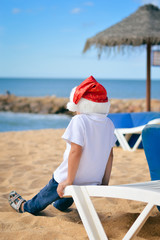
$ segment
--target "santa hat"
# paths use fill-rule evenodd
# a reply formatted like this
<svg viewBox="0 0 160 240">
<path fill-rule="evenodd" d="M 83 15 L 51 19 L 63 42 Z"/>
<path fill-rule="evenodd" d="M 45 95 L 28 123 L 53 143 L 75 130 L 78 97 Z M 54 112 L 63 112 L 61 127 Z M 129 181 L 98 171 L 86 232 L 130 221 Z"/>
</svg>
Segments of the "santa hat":
<svg viewBox="0 0 160 240">
<path fill-rule="evenodd" d="M 67 107 L 67 109 L 73 112 L 78 111 L 76 112 L 85 113 L 96 113 L 107 114 L 109 111 L 110 106 L 110 102 L 108 101 L 107 92 L 105 88 L 95 80 L 93 76 L 91 76 L 85 80 L 78 86 L 72 89 L 70 96 L 70 102 L 68 102 Z"/>
</svg>

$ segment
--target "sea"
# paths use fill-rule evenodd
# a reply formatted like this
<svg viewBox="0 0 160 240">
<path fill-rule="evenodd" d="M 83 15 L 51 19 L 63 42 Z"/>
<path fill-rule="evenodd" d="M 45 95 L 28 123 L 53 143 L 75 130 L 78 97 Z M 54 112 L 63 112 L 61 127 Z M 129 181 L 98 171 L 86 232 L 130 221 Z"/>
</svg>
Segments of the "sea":
<svg viewBox="0 0 160 240">
<path fill-rule="evenodd" d="M 76 79 L 70 78 L 0 78 L 0 94 L 5 94 L 8 92 L 17 96 L 37 97 L 44 96 L 70 97 L 69 96 L 72 88 L 79 85 L 84 79 L 74 78 Z M 46 115 L 39 114 L 23 113 L 0 112 L 0 132 L 15 131 L 33 130 L 40 129 L 49 129 L 66 128 L 71 118 L 65 115 L 50 114 Z M 146 81 L 141 79 L 131 79 L 127 80 L 123 79 L 98 79 L 96 80 L 106 88 L 109 99 L 114 98 L 125 99 L 132 98 L 138 99 L 146 97 Z M 160 79 L 158 80 L 151 80 L 151 97 L 155 99 L 160 99 Z"/>
</svg>

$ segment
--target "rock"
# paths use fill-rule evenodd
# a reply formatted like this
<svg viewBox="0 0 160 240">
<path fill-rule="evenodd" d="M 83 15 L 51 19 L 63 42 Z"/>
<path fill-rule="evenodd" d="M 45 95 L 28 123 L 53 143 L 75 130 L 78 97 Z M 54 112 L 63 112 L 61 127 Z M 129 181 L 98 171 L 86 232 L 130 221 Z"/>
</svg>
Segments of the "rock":
<svg viewBox="0 0 160 240">
<path fill-rule="evenodd" d="M 60 114 L 58 113 L 65 114 L 74 115 L 74 113 L 68 111 L 66 108 L 67 102 L 70 100 L 67 98 L 59 98 L 54 96 L 38 97 L 18 97 L 14 95 L 0 95 L 0 111 L 4 111 L 23 112 L 33 113 L 52 114 Z M 146 100 L 144 99 L 113 99 L 109 100 L 111 101 L 110 113 L 127 112 L 145 112 L 146 110 Z M 156 99 L 152 99 L 151 104 L 151 110 L 154 111 L 160 111 L 160 100 Z"/>
</svg>

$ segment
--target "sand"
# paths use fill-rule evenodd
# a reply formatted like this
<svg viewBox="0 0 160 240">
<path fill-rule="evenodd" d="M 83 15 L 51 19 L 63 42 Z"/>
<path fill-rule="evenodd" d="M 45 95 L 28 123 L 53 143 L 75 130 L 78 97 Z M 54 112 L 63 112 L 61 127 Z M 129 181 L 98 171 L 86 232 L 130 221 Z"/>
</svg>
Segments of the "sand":
<svg viewBox="0 0 160 240">
<path fill-rule="evenodd" d="M 55 130 L 45 130 L 17 132 L 0 133 L 0 240 L 26 239 L 43 240 L 72 240 L 84 240 L 88 238 L 75 206 L 73 203 L 71 211 L 65 212 L 60 212 L 50 205 L 38 216 L 35 216 L 28 213 L 20 214 L 16 212 L 9 206 L 7 198 L 10 191 L 15 190 L 22 195 L 25 199 L 29 199 L 35 195 L 40 189 L 46 185 L 52 176 L 53 171 L 61 163 L 64 149 L 65 149 L 65 142 L 60 138 L 65 130 Z M 125 200 L 110 199 L 102 198 L 92 198 L 95 207 L 106 232 L 110 240 L 121 240 L 125 234 L 146 204 L 143 203 Z M 110 185 L 140 182 L 150 180 L 149 172 L 143 149 L 135 152 L 125 152 L 120 148 L 114 147 L 114 161 Z M 160 239 L 160 214 L 155 206 L 151 215 L 135 239 L 142 240 L 142 239 L 155 240 Z"/>
</svg>

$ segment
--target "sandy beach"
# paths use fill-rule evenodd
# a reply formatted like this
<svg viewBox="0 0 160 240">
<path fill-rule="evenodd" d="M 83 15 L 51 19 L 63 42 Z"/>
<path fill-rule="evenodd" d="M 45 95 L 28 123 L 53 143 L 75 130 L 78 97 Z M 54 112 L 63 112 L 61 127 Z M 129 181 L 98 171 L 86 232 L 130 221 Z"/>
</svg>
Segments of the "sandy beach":
<svg viewBox="0 0 160 240">
<path fill-rule="evenodd" d="M 16 212 L 9 206 L 7 198 L 10 191 L 15 190 L 23 196 L 27 200 L 34 196 L 40 189 L 46 185 L 52 176 L 52 173 L 61 162 L 66 143 L 60 138 L 65 130 L 55 130 L 44 130 L 20 132 L 14 132 L 0 133 L 0 240 L 12 240 L 16 239 L 21 240 L 39 240 L 72 240 L 84 240 L 88 238 L 75 206 L 73 203 L 70 212 L 61 212 L 57 210 L 52 206 L 47 207 L 39 216 L 34 216 L 28 213 L 20 214 Z M 110 240 L 121 240 L 125 234 L 145 205 L 144 203 L 124 200 L 97 198 L 93 198 L 93 202 L 107 234 Z M 150 180 L 149 172 L 145 156 L 144 151 L 140 149 L 135 152 L 125 152 L 120 148 L 114 147 L 114 161 L 110 185 L 140 182 Z M 160 214 L 155 206 L 151 215 L 138 235 L 135 239 L 142 240 L 146 239 L 151 240 L 156 240 L 160 239 Z"/>
</svg>

